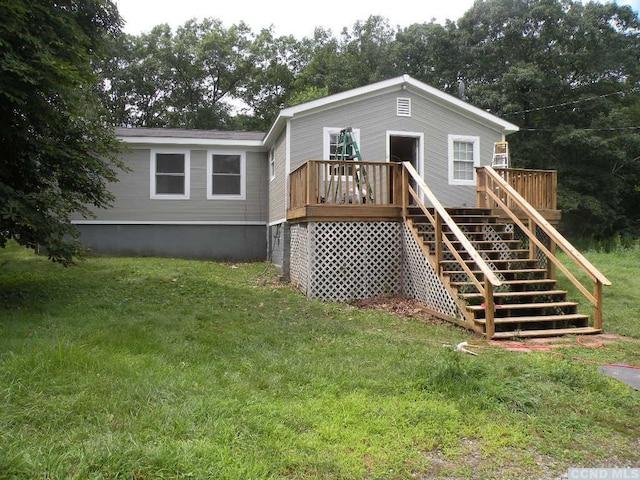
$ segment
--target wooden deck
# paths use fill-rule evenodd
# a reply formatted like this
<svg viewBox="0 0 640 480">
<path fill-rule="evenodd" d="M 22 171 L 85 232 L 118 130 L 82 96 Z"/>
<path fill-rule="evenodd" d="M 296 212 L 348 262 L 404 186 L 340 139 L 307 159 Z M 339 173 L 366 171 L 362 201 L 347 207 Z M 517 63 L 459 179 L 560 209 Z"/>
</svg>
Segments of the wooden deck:
<svg viewBox="0 0 640 480">
<path fill-rule="evenodd" d="M 290 206 L 286 217 L 292 224 L 292 243 L 296 243 L 295 276 L 300 278 L 300 285 L 348 285 L 350 296 L 364 285 L 369 293 L 370 278 L 378 276 L 376 268 L 388 269 L 398 251 L 381 253 L 378 247 L 396 242 L 381 238 L 401 224 L 402 255 L 409 259 L 407 269 L 390 268 L 405 271 L 407 283 L 427 281 L 412 293 L 432 308 L 435 315 L 483 334 L 487 339 L 523 336 L 541 336 L 595 333 L 602 331 L 603 319 L 602 287 L 611 283 L 554 228 L 560 218 L 557 202 L 557 172 L 540 170 L 477 168 L 476 207 L 443 206 L 413 166 L 407 163 L 314 161 L 306 163 L 292 173 L 290 179 Z M 593 326 L 589 326 L 589 317 L 576 311 L 578 303 L 566 301 L 566 292 L 555 289 L 557 271 L 567 278 L 593 307 Z M 588 277 L 584 282 L 574 275 L 557 256 L 559 250 Z M 349 256 L 355 247 L 365 248 L 358 255 Z M 347 257 L 333 258 L 331 254 L 347 252 Z M 377 234 L 369 232 L 368 227 L 381 229 Z M 332 293 L 323 292 L 324 297 L 333 298 Z M 359 269 L 358 260 L 367 264 Z M 305 264 L 315 257 L 313 266 Z"/>
<path fill-rule="evenodd" d="M 400 221 L 403 217 L 403 204 L 408 198 L 408 176 L 403 174 L 403 164 L 394 162 L 343 162 L 319 160 L 310 160 L 290 174 L 290 199 L 287 220 L 293 223 L 313 221 Z M 511 186 L 552 225 L 557 225 L 561 217 L 561 211 L 557 209 L 557 175 L 556 171 L 516 169 L 498 169 L 498 173 Z M 500 219 L 508 220 L 499 205 L 486 194 L 487 177 L 483 166 L 477 169 L 477 207 L 489 209 Z M 518 206 L 510 204 L 510 197 L 505 197 L 506 206 L 513 210 L 523 220 L 527 215 Z"/>
</svg>

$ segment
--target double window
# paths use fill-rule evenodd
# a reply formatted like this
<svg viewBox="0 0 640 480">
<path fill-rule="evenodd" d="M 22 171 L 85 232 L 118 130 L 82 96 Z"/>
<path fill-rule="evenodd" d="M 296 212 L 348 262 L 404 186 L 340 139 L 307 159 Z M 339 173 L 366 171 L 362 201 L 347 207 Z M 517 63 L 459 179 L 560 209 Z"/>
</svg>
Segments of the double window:
<svg viewBox="0 0 640 480">
<path fill-rule="evenodd" d="M 449 184 L 456 185 L 475 185 L 476 177 L 475 168 L 480 165 L 479 141 L 479 137 L 453 135 L 449 135 L 448 140 L 449 176 Z"/>
<path fill-rule="evenodd" d="M 151 154 L 151 163 L 150 167 L 151 177 L 151 189 L 150 193 L 152 199 L 189 199 L 190 187 L 190 156 L 188 151 L 168 150 L 165 151 L 153 150 Z"/>
<path fill-rule="evenodd" d="M 150 168 L 150 199 L 161 199 L 178 200 L 190 198 L 191 180 L 191 162 L 189 150 L 152 150 Z M 246 188 L 246 157 L 244 152 L 240 153 L 209 151 L 207 155 L 207 177 L 206 181 L 207 199 L 230 200 L 244 200 Z"/>
</svg>

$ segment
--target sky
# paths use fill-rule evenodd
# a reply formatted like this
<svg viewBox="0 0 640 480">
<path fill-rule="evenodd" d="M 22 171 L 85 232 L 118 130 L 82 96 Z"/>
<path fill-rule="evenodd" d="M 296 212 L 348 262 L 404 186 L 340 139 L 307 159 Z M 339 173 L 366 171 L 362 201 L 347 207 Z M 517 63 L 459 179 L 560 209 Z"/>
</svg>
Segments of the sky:
<svg viewBox="0 0 640 480">
<path fill-rule="evenodd" d="M 331 30 L 335 36 L 339 35 L 343 27 L 350 29 L 358 21 L 365 21 L 370 15 L 379 15 L 388 19 L 391 27 L 405 27 L 415 23 L 429 22 L 432 18 L 438 23 L 443 23 L 448 19 L 457 20 L 473 5 L 473 0 L 427 0 L 398 3 L 388 0 L 324 0 L 320 1 L 304 0 L 296 2 L 277 0 L 220 0 L 216 1 L 200 0 L 114 0 L 125 23 L 124 32 L 135 35 L 149 31 L 158 24 L 167 23 L 174 29 L 192 18 L 199 20 L 209 17 L 221 20 L 226 28 L 243 21 L 256 33 L 273 25 L 275 36 L 293 35 L 299 39 L 303 37 L 312 37 L 316 25 Z M 634 11 L 638 12 L 640 8 L 640 0 L 616 0 L 620 4 L 631 5 Z"/>
</svg>

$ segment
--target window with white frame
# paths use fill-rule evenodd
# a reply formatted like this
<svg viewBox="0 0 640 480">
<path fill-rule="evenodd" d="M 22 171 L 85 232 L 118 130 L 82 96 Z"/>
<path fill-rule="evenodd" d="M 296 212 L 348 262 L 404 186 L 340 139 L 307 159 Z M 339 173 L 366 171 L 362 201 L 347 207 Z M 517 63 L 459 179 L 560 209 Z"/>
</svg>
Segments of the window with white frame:
<svg viewBox="0 0 640 480">
<path fill-rule="evenodd" d="M 474 185 L 476 179 L 475 168 L 480 166 L 479 137 L 469 136 L 449 135 L 448 140 L 449 172 L 449 184 L 456 185 Z"/>
<path fill-rule="evenodd" d="M 190 158 L 189 151 L 171 150 L 152 150 L 150 162 L 150 195 L 152 199 L 189 199 L 190 181 Z"/>
<path fill-rule="evenodd" d="M 335 160 L 338 154 L 338 141 L 341 128 L 337 128 L 325 127 L 323 130 L 323 159 L 328 160 Z M 360 145 L 360 129 L 354 129 L 352 131 L 354 140 Z"/>
<path fill-rule="evenodd" d="M 275 147 L 271 147 L 269 151 L 269 172 L 270 180 L 274 179 L 276 175 L 275 166 Z"/>
<path fill-rule="evenodd" d="M 207 172 L 207 199 L 218 199 L 241 200 L 245 199 L 246 175 L 246 155 L 242 153 L 216 152 L 211 151 L 208 153 Z"/>
</svg>

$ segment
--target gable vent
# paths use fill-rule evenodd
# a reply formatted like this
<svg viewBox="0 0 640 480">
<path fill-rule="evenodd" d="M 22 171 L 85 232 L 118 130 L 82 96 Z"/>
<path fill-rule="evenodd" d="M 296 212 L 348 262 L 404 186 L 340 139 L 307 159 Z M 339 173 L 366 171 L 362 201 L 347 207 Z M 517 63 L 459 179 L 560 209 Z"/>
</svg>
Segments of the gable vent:
<svg viewBox="0 0 640 480">
<path fill-rule="evenodd" d="M 411 98 L 397 98 L 397 116 L 406 117 L 411 117 Z"/>
</svg>

